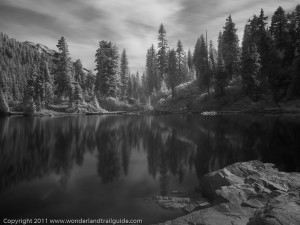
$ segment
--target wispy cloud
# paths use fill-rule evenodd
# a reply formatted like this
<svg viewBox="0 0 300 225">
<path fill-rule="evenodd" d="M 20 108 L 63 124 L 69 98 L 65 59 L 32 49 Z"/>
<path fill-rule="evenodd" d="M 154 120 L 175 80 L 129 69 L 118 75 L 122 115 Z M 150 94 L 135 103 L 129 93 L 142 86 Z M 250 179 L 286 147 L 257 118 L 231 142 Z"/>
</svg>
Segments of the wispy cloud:
<svg viewBox="0 0 300 225">
<path fill-rule="evenodd" d="M 231 14 L 241 36 L 245 23 L 252 15 L 260 13 L 260 8 L 264 9 L 267 15 L 271 15 L 280 4 L 287 11 L 292 9 L 299 4 L 299 0 L 251 0 L 213 0 L 207 1 L 199 0 L 84 0 L 0 0 L 0 31 L 18 40 L 23 41 L 27 40 L 44 44 L 55 50 L 57 41 L 61 36 L 65 36 L 69 44 L 71 55 L 73 59 L 81 58 L 85 67 L 94 69 L 94 56 L 100 40 L 109 40 L 115 42 L 121 51 L 125 47 L 128 53 L 130 66 L 135 67 L 144 67 L 146 51 L 152 43 L 157 47 L 157 31 L 160 23 L 164 23 L 167 31 L 167 38 L 171 47 L 175 47 L 178 39 L 182 40 L 183 44 L 186 49 L 194 47 L 197 38 L 208 29 L 208 38 L 216 42 L 218 33 L 224 25 L 226 17 Z"/>
</svg>

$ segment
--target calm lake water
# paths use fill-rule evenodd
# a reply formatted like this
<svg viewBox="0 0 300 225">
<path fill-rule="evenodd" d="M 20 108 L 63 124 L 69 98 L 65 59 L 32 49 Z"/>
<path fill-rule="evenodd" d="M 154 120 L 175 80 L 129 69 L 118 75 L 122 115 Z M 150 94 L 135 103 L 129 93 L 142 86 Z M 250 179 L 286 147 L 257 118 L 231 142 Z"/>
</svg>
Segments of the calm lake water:
<svg viewBox="0 0 300 225">
<path fill-rule="evenodd" d="M 207 117 L 196 115 L 179 115 L 157 116 L 134 115 L 130 116 L 81 116 L 42 118 L 26 118 L 20 117 L 0 118 L 0 218 L 130 218 L 143 219 L 144 224 L 158 223 L 184 214 L 179 210 L 168 210 L 160 208 L 146 198 L 157 195 L 169 195 L 174 191 L 191 191 L 199 185 L 199 179 L 202 175 L 236 162 L 256 159 L 276 164 L 279 169 L 285 171 L 300 171 L 300 119 L 289 116 L 254 116 L 238 115 Z"/>
</svg>

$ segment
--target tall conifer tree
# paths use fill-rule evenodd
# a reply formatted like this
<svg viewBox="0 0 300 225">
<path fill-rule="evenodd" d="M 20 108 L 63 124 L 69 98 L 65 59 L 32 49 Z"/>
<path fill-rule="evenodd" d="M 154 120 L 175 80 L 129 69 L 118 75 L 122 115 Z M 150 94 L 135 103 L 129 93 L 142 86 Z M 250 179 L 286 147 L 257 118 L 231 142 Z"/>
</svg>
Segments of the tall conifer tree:
<svg viewBox="0 0 300 225">
<path fill-rule="evenodd" d="M 118 62 L 118 51 L 116 46 L 111 43 L 113 42 L 104 41 L 104 40 L 99 42 L 99 47 L 96 52 L 96 60 L 95 58 L 96 66 L 96 72 L 97 70 L 96 80 L 95 91 L 99 92 L 102 96 L 106 96 L 115 97 L 117 96 L 118 80 L 118 73 L 117 75 L 119 63 Z"/>
<path fill-rule="evenodd" d="M 164 27 L 163 24 L 161 24 L 158 31 L 158 49 L 157 58 L 159 77 L 160 81 L 165 78 L 166 74 L 167 74 L 168 62 L 168 58 L 167 54 L 168 50 L 168 44 L 166 38 L 166 32 Z"/>
<path fill-rule="evenodd" d="M 121 55 L 120 71 L 121 87 L 121 98 L 125 99 L 126 95 L 127 95 L 128 81 L 129 73 L 128 60 L 127 56 L 126 51 L 124 48 Z"/>
<path fill-rule="evenodd" d="M 67 43 L 65 38 L 61 37 L 58 42 L 57 47 L 59 51 L 58 61 L 56 77 L 55 81 L 57 90 L 57 94 L 60 96 L 71 97 L 72 86 L 73 78 L 73 67 L 70 56 Z"/>
<path fill-rule="evenodd" d="M 222 56 L 224 60 L 225 68 L 225 70 L 228 76 L 229 80 L 231 80 L 233 76 L 235 63 L 238 61 L 239 47 L 238 45 L 239 41 L 238 37 L 236 33 L 237 29 L 235 27 L 235 23 L 232 21 L 231 14 L 226 20 L 222 36 Z"/>
</svg>

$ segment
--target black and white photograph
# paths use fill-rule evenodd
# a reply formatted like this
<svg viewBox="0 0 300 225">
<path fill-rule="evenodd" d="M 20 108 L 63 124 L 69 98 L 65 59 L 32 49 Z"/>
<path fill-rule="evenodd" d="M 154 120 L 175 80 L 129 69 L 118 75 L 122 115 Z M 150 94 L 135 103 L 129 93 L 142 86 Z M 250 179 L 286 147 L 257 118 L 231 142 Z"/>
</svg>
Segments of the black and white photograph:
<svg viewBox="0 0 300 225">
<path fill-rule="evenodd" d="M 0 224 L 13 225 L 44 224 L 107 224 L 182 225 L 300 225 L 300 0 L 9 0 L 0 0 Z"/>
</svg>

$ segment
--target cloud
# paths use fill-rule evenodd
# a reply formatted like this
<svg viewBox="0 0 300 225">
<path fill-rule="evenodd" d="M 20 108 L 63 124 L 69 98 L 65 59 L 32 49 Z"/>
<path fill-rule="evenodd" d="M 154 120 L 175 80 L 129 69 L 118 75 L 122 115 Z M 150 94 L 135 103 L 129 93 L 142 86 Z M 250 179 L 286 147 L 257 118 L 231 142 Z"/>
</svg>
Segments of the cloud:
<svg viewBox="0 0 300 225">
<path fill-rule="evenodd" d="M 243 29 L 246 22 L 254 13 L 258 14 L 261 8 L 265 9 L 266 15 L 271 15 L 280 4 L 285 10 L 291 10 L 298 4 L 300 0 L 291 0 L 287 1 L 281 0 L 212 0 L 208 1 L 194 0 L 84 0 L 0 0 L 0 32 L 6 33 L 11 37 L 21 41 L 31 41 L 44 44 L 51 48 L 56 49 L 57 40 L 63 35 L 68 42 L 71 55 L 74 60 L 80 58 L 86 68 L 95 69 L 94 59 L 99 40 L 108 40 L 116 43 L 120 52 L 126 47 L 130 66 L 142 69 L 145 64 L 145 57 L 147 49 L 153 44 L 157 48 L 157 33 L 160 23 L 164 23 L 167 33 L 167 37 L 170 47 L 175 48 L 179 38 L 182 42 L 184 47 L 193 49 L 197 39 L 207 29 L 209 38 L 216 44 L 219 31 L 223 28 L 227 16 L 231 13 L 233 20 L 236 24 L 241 39 Z"/>
</svg>

